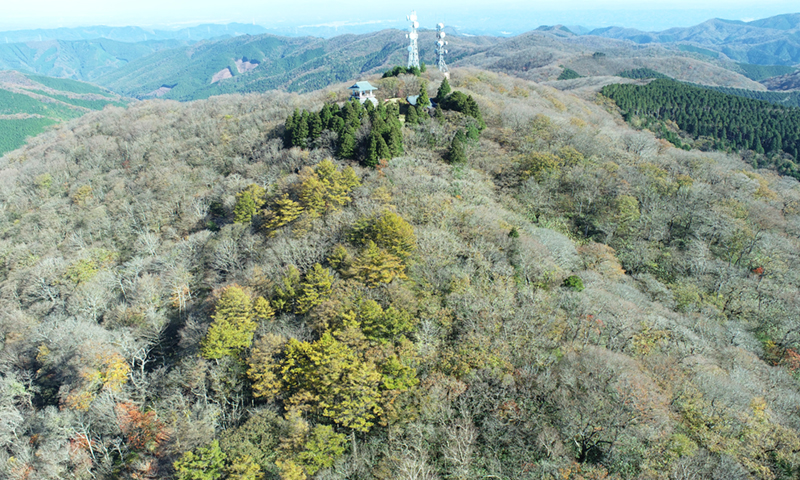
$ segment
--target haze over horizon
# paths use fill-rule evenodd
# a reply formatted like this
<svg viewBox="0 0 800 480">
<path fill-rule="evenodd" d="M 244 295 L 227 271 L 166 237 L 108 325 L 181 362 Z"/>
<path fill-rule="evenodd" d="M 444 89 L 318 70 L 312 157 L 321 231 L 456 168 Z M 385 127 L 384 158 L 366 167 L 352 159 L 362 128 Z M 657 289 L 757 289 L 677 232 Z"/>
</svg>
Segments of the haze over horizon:
<svg viewBox="0 0 800 480">
<path fill-rule="evenodd" d="M 718 0 L 705 0 L 698 2 L 681 1 L 671 3 L 669 9 L 656 2 L 636 2 L 629 0 L 590 2 L 583 0 L 567 0 L 557 6 L 538 6 L 515 0 L 499 2 L 489 9 L 483 2 L 445 0 L 433 6 L 416 5 L 412 2 L 392 2 L 378 6 L 367 5 L 349 0 L 334 5 L 318 1 L 302 1 L 289 4 L 269 5 L 251 0 L 233 0 L 223 5 L 207 0 L 190 3 L 182 0 L 165 5 L 154 0 L 143 0 L 134 6 L 113 4 L 99 0 L 81 0 L 67 4 L 53 0 L 33 0 L 4 6 L 4 13 L 0 21 L 0 31 L 105 25 L 112 26 L 137 26 L 163 29 L 187 27 L 207 23 L 252 23 L 271 29 L 302 35 L 308 26 L 325 26 L 342 29 L 343 33 L 358 28 L 361 32 L 389 28 L 404 28 L 406 14 L 416 8 L 423 28 L 431 28 L 439 21 L 467 32 L 517 34 L 545 25 L 580 25 L 591 28 L 618 26 L 649 31 L 696 25 L 712 18 L 746 21 L 799 11 L 796 3 L 783 0 L 763 3 L 757 6 L 741 1 L 724 3 Z"/>
</svg>

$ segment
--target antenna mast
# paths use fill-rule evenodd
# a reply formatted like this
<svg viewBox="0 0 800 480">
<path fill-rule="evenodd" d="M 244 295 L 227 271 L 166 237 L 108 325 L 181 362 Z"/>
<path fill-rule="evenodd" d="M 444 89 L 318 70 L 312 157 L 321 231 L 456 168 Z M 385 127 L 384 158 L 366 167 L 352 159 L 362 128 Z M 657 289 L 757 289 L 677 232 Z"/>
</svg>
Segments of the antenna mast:
<svg viewBox="0 0 800 480">
<path fill-rule="evenodd" d="M 408 63 L 407 68 L 411 68 L 414 67 L 419 68 L 420 64 L 419 60 L 418 37 L 417 29 L 419 26 L 417 19 L 416 11 L 412 11 L 410 15 L 407 16 L 407 20 L 411 22 L 409 29 L 410 31 L 406 36 L 410 41 L 408 48 Z"/>
<path fill-rule="evenodd" d="M 444 39 L 446 35 L 444 31 L 444 23 L 437 23 L 437 44 L 436 51 L 438 58 L 437 65 L 439 70 L 449 79 L 449 69 L 445 61 L 445 56 L 448 52 L 445 47 L 449 44 Z"/>
</svg>

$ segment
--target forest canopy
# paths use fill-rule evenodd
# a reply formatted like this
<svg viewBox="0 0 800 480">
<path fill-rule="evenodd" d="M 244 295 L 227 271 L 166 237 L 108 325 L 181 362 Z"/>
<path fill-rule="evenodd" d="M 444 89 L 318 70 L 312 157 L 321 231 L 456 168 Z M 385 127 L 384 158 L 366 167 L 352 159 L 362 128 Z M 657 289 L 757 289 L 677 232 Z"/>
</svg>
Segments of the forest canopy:
<svg viewBox="0 0 800 480">
<path fill-rule="evenodd" d="M 800 183 L 760 165 L 766 154 L 678 149 L 648 131 L 629 128 L 606 97 L 590 102 L 552 88 L 480 70 L 453 69 L 449 94 L 436 73 L 382 79 L 408 91 L 437 90 L 437 105 L 413 123 L 400 107 L 334 104 L 327 93 L 230 95 L 188 103 L 155 100 L 94 112 L 48 132 L 0 159 L 0 349 L 0 477 L 16 479 L 104 478 L 259 479 L 642 478 L 794 479 L 800 475 L 800 333 L 797 322 L 800 306 Z M 622 110 L 677 115 L 675 104 L 621 90 L 630 96 Z M 398 132 L 402 151 L 367 163 L 370 142 Z M 336 127 L 355 131 L 354 156 L 343 156 Z M 760 104 L 756 116 L 772 112 Z"/>
</svg>

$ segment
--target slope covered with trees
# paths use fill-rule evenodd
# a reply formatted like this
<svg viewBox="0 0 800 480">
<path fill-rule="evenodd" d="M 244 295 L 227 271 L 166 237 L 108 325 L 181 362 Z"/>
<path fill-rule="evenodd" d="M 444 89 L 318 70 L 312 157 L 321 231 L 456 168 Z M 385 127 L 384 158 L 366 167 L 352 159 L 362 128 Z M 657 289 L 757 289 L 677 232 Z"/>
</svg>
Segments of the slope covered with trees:
<svg viewBox="0 0 800 480">
<path fill-rule="evenodd" d="M 123 105 L 121 98 L 115 94 L 91 84 L 70 80 L 24 74 L 13 72 L 0 72 L 0 154 L 19 148 L 29 137 L 37 135 L 49 127 L 60 122 L 76 118 L 90 111 L 103 109 L 106 105 Z"/>
<path fill-rule="evenodd" d="M 325 91 L 302 96 L 281 93 L 223 96 L 186 104 L 158 100 L 90 113 L 0 159 L 0 332 L 0 475 L 10 478 L 346 479 L 491 478 L 670 478 L 791 479 L 800 475 L 799 278 L 800 185 L 793 179 L 755 168 L 734 154 L 677 150 L 647 132 L 632 130 L 603 107 L 553 89 L 485 71 L 453 69 L 451 94 L 442 103 L 463 106 L 402 127 L 403 153 L 371 167 L 337 157 L 337 132 L 286 148 L 287 118 L 332 109 Z M 485 127 L 478 138 L 462 143 L 460 162 L 449 163 L 455 138 L 475 121 L 475 106 Z M 417 76 L 383 79 L 411 92 Z M 366 135 L 378 120 L 364 113 L 359 129 Z M 423 75 L 433 91 L 441 76 Z"/>
<path fill-rule="evenodd" d="M 718 142 L 720 147 L 727 146 L 742 150 L 752 150 L 764 156 L 766 164 L 774 165 L 780 173 L 800 178 L 800 170 L 797 165 L 800 148 L 800 109 L 775 105 L 766 101 L 751 99 L 684 84 L 668 79 L 659 79 L 644 85 L 606 85 L 600 92 L 614 101 L 620 108 L 625 119 L 629 121 L 635 117 L 655 120 L 659 122 L 673 122 L 680 128 L 696 138 L 701 136 L 710 137 Z"/>
</svg>

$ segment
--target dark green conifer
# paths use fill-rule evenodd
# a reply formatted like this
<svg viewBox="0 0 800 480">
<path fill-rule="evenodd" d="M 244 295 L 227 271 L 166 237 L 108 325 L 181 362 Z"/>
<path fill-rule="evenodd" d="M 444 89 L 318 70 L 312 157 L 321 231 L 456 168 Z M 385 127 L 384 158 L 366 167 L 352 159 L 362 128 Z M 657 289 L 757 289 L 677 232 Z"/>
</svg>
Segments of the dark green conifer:
<svg viewBox="0 0 800 480">
<path fill-rule="evenodd" d="M 368 139 L 366 155 L 364 159 L 364 165 L 369 167 L 373 167 L 377 166 L 379 160 L 378 147 L 378 141 L 376 137 L 380 137 L 380 135 L 375 135 L 372 131 Z"/>
<path fill-rule="evenodd" d="M 373 131 L 377 142 L 377 154 L 379 160 L 385 159 L 387 160 L 392 158 L 391 152 L 384 138 L 380 133 Z"/>
<path fill-rule="evenodd" d="M 447 154 L 447 160 L 452 164 L 460 164 L 466 162 L 466 156 L 465 152 L 463 139 L 464 137 L 463 133 L 460 129 L 459 132 L 454 136 Z"/>
<path fill-rule="evenodd" d="M 309 115 L 309 135 L 312 140 L 316 140 L 320 135 L 323 129 L 323 124 L 319 114 L 315 112 Z"/>
<path fill-rule="evenodd" d="M 414 125 L 418 123 L 419 123 L 415 106 L 411 105 L 409 105 L 407 114 L 406 115 L 406 124 L 410 125 Z"/>
<path fill-rule="evenodd" d="M 285 123 L 284 144 L 286 148 L 290 148 L 294 146 L 293 139 L 294 141 L 294 130 L 297 124 L 297 120 L 299 116 L 299 112 L 296 108 L 292 115 L 288 116 Z"/>
<path fill-rule="evenodd" d="M 451 91 L 451 87 L 447 78 L 444 78 L 438 89 L 436 97 L 438 103 L 439 102 L 443 101 Z"/>
<path fill-rule="evenodd" d="M 352 130 L 348 129 L 340 136 L 339 143 L 338 152 L 338 156 L 343 159 L 352 159 L 354 156 L 356 147 L 356 143 L 355 136 Z"/>
<path fill-rule="evenodd" d="M 427 90 L 427 83 L 423 81 L 420 88 L 420 93 L 416 103 L 419 108 L 427 109 L 430 105 L 430 99 Z"/>
<path fill-rule="evenodd" d="M 444 121 L 445 117 L 442 109 L 440 104 L 437 103 L 437 105 L 435 111 L 435 117 L 440 121 Z"/>
<path fill-rule="evenodd" d="M 402 131 L 398 123 L 392 122 L 390 126 L 389 130 L 387 134 L 387 145 L 389 148 L 392 157 L 400 156 L 404 153 L 403 146 L 403 140 Z"/>
</svg>

